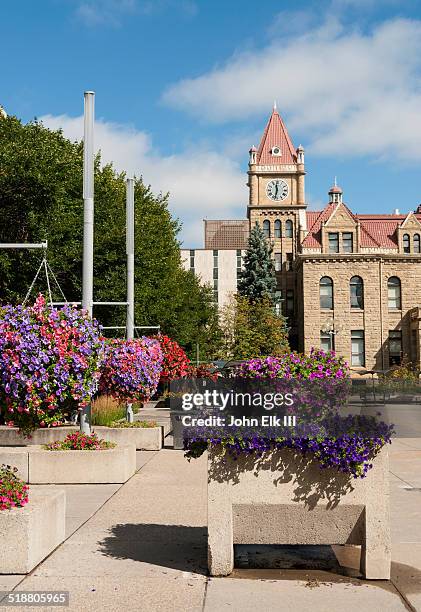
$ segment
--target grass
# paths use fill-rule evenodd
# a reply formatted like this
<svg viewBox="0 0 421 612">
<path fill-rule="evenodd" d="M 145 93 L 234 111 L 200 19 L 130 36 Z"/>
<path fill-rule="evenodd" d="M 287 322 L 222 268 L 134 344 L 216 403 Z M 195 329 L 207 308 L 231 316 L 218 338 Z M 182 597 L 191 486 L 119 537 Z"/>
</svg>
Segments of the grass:
<svg viewBox="0 0 421 612">
<path fill-rule="evenodd" d="M 114 422 L 110 424 L 111 427 L 122 428 L 152 428 L 157 427 L 157 423 L 154 421 L 135 421 L 132 423 L 130 423 L 126 421 L 121 421 L 123 422 Z"/>
<path fill-rule="evenodd" d="M 125 417 L 126 409 L 125 404 L 116 400 L 110 396 L 103 395 L 99 397 L 92 402 L 92 426 L 107 426 L 116 421 Z"/>
</svg>

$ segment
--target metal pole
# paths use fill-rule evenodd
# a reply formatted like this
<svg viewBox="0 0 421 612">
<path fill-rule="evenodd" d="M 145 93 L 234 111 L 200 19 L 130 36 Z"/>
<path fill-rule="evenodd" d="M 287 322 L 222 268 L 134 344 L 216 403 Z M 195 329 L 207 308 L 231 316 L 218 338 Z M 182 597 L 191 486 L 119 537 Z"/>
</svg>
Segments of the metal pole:
<svg viewBox="0 0 421 612">
<path fill-rule="evenodd" d="M 126 328 L 126 336 L 127 340 L 133 339 L 134 335 L 134 271 L 134 178 L 127 178 L 126 185 L 126 243 L 127 265 L 127 305 Z M 132 403 L 126 403 L 126 418 L 128 422 L 133 422 L 134 419 Z"/>
<path fill-rule="evenodd" d="M 82 303 L 82 307 L 92 316 L 93 289 L 93 252 L 94 230 L 94 144 L 93 140 L 94 134 L 94 92 L 87 90 L 84 94 L 84 143 L 83 176 L 84 220 L 83 247 Z M 87 405 L 80 413 L 80 429 L 81 433 L 91 434 L 91 406 Z"/>
<path fill-rule="evenodd" d="M 46 240 L 45 242 L 37 243 L 0 243 L 0 248 L 3 249 L 41 249 L 46 250 L 48 246 L 48 242 Z"/>
</svg>

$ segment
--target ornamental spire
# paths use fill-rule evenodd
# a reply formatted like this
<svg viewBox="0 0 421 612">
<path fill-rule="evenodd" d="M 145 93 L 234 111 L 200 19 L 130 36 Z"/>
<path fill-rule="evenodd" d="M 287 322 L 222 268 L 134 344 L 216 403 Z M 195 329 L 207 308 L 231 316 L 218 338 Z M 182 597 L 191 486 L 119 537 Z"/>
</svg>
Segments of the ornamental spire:
<svg viewBox="0 0 421 612">
<path fill-rule="evenodd" d="M 277 110 L 276 101 L 274 102 L 272 113 L 267 124 L 257 152 L 257 164 L 267 165 L 290 164 L 297 163 L 297 155 L 284 123 Z"/>
</svg>

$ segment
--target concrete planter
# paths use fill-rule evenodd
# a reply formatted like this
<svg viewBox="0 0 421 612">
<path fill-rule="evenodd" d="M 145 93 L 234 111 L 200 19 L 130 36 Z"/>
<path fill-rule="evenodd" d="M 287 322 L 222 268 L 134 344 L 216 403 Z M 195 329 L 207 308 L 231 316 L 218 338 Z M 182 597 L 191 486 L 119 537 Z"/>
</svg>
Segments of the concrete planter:
<svg viewBox="0 0 421 612">
<path fill-rule="evenodd" d="M 50 443 L 59 440 L 63 440 L 68 434 L 79 430 L 79 426 L 67 426 L 51 428 L 41 428 L 34 431 L 31 435 L 31 437 L 25 437 L 21 434 L 19 432 L 18 428 L 14 427 L 0 426 L 0 447 L 7 446 L 37 446 Z"/>
<path fill-rule="evenodd" d="M 387 447 L 383 449 L 373 462 L 373 466 L 365 479 L 352 479 L 333 470 L 320 470 L 318 463 L 288 449 L 276 451 L 260 458 L 242 457 L 235 461 L 226 456 L 222 457 L 220 448 L 216 447 L 208 452 L 208 564 L 210 574 L 214 576 L 228 575 L 233 571 L 233 544 L 340 545 L 345 544 L 361 545 L 361 571 L 367 579 L 390 579 L 391 549 L 389 507 L 388 460 Z"/>
<path fill-rule="evenodd" d="M 102 426 L 95 426 L 91 429 L 100 437 L 108 441 L 112 441 L 118 444 L 129 445 L 134 444 L 137 450 L 160 450 L 163 445 L 163 439 L 164 435 L 162 426 L 158 426 L 153 428 L 113 428 Z M 66 426 L 54 428 L 44 428 L 35 430 L 32 434 L 30 438 L 22 436 L 17 429 L 4 426 L 0 426 L 0 447 L 5 446 L 17 447 L 18 446 L 38 446 L 50 443 L 57 440 L 62 440 L 70 433 L 79 431 L 79 426 Z"/>
<path fill-rule="evenodd" d="M 20 478 L 31 484 L 91 484 L 124 483 L 136 472 L 136 450 L 134 445 L 117 446 L 112 449 L 84 451 L 75 450 L 57 451 L 48 451 L 36 446 L 20 447 L 11 448 L 7 447 L 0 448 L 0 463 L 18 466 Z"/>
<path fill-rule="evenodd" d="M 93 428 L 99 437 L 107 441 L 112 441 L 118 444 L 125 445 L 134 445 L 137 450 L 160 450 L 163 445 L 163 439 L 164 435 L 162 426 L 147 428 L 142 428 L 138 427 L 132 428 L 114 428 L 99 426 Z"/>
<path fill-rule="evenodd" d="M 25 507 L 0 511 L 0 574 L 27 574 L 65 540 L 65 492 L 61 490 L 55 490 L 50 492 L 29 490 L 29 503 Z"/>
</svg>

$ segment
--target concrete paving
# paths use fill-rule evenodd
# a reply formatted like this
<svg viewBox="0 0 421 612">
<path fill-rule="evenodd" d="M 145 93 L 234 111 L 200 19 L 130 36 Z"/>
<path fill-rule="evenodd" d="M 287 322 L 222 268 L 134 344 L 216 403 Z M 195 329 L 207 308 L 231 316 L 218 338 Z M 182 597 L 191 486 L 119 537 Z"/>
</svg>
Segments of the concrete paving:
<svg viewBox="0 0 421 612">
<path fill-rule="evenodd" d="M 0 590 L 70 590 L 70 610 L 164 612 L 269 611 L 287 611 L 344 612 L 357 610 L 361 612 L 421 610 L 421 490 L 421 469 L 421 445 L 417 439 L 395 441 L 391 449 L 391 509 L 393 548 L 392 581 L 363 581 L 335 571 L 292 569 L 236 569 L 230 577 L 216 579 L 207 576 L 206 553 L 207 526 L 206 507 L 206 457 L 187 463 L 181 451 L 168 450 L 138 453 L 138 472 L 124 485 L 84 485 L 64 487 L 68 496 L 67 529 L 68 539 L 27 577 L 0 576 Z M 26 607 L 21 610 L 57 610 L 57 608 Z M 359 551 L 351 550 L 354 561 Z M 0 607 L 5 612 L 10 608 Z"/>
</svg>

